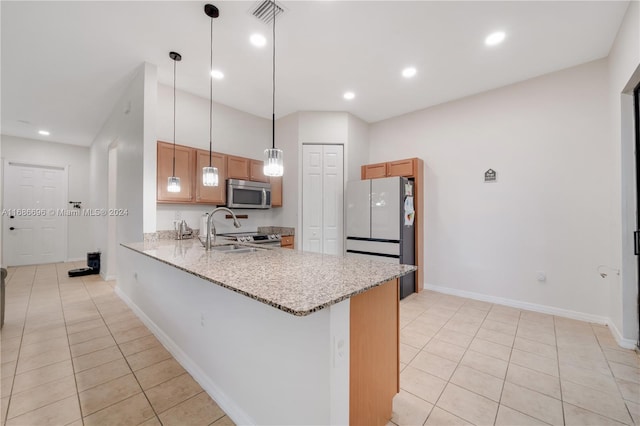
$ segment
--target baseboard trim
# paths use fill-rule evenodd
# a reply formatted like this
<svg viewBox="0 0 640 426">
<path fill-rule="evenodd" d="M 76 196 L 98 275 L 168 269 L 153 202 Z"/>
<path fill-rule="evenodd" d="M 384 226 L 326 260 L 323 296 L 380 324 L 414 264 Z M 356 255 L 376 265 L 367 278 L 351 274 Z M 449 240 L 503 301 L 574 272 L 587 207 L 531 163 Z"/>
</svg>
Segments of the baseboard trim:
<svg viewBox="0 0 640 426">
<path fill-rule="evenodd" d="M 622 347 L 626 349 L 635 349 L 637 345 L 636 346 L 636 342 L 630 339 L 623 338 L 622 335 L 615 324 L 611 319 L 607 319 L 607 323 L 606 324 L 612 332 L 613 336 L 618 344 Z"/>
<path fill-rule="evenodd" d="M 86 260 L 86 258 L 84 257 L 81 257 L 77 258 L 69 258 L 65 261 L 68 262 L 74 262 Z"/>
<path fill-rule="evenodd" d="M 127 304 L 163 345 L 174 357 L 183 368 L 188 371 L 191 375 L 200 385 L 215 401 L 226 414 L 235 424 L 244 425 L 256 425 L 255 421 L 246 413 L 219 388 L 185 352 L 166 334 L 116 285 L 115 291 L 118 296 Z"/>
<path fill-rule="evenodd" d="M 635 346 L 635 342 L 629 339 L 624 339 L 619 331 L 611 319 L 607 317 L 584 313 L 545 305 L 531 303 L 473 292 L 430 284 L 425 284 L 424 288 L 430 290 L 441 293 L 483 301 L 511 307 L 519 309 L 523 309 L 593 323 L 607 325 L 616 341 L 621 347 L 632 350 Z"/>
</svg>

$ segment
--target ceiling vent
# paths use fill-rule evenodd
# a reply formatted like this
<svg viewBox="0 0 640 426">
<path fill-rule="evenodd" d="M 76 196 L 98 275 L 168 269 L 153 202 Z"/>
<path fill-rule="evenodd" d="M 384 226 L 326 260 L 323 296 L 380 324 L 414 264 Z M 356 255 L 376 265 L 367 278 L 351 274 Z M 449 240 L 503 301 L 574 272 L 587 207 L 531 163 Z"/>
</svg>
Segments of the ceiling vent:
<svg viewBox="0 0 640 426">
<path fill-rule="evenodd" d="M 256 3 L 250 11 L 251 14 L 262 22 L 266 24 L 271 25 L 273 18 L 273 4 L 271 0 L 263 0 Z M 276 1 L 276 18 L 280 17 L 286 10 Z"/>
</svg>

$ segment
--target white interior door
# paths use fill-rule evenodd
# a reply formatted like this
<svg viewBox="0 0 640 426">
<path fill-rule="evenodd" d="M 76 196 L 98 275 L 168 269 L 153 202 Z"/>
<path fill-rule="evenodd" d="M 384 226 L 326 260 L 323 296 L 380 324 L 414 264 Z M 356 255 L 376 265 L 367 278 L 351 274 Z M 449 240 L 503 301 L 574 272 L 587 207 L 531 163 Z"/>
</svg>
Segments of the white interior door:
<svg viewBox="0 0 640 426">
<path fill-rule="evenodd" d="M 65 168 L 33 165 L 8 162 L 4 168 L 3 237 L 3 256 L 7 265 L 12 266 L 60 262 L 65 260 L 67 241 L 67 219 L 65 215 L 67 192 L 67 172 Z"/>
<path fill-rule="evenodd" d="M 303 207 L 303 251 L 309 251 L 318 253 L 322 253 L 322 224 L 323 204 L 322 195 L 323 175 L 322 158 L 323 154 L 322 145 L 303 145 L 303 193 L 302 197 Z"/>
<path fill-rule="evenodd" d="M 343 145 L 303 145 L 303 160 L 302 229 L 302 250 L 328 254 L 343 254 L 343 219 L 344 215 L 343 204 L 344 180 L 343 171 Z"/>
<path fill-rule="evenodd" d="M 343 170 L 342 145 L 323 145 L 323 188 L 322 192 L 323 210 L 323 228 L 322 232 L 323 244 L 323 253 L 328 254 L 340 255 L 343 254 L 343 245 L 344 237 L 343 232 L 344 210 L 344 187 Z"/>
</svg>

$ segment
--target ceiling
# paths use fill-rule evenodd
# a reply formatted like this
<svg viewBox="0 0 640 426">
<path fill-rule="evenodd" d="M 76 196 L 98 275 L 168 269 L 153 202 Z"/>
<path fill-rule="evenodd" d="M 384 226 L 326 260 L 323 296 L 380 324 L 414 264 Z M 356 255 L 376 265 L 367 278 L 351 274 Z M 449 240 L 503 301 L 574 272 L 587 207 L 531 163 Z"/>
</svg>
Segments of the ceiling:
<svg viewBox="0 0 640 426">
<path fill-rule="evenodd" d="M 348 111 L 370 123 L 608 56 L 629 1 L 553 1 L 458 2 L 452 1 L 281 1 L 286 12 L 277 21 L 277 78 L 276 117 L 299 111 Z M 172 49 L 181 53 L 184 59 L 178 63 L 177 88 L 209 98 L 209 18 L 203 13 L 204 2 L 178 1 L 151 2 L 113 1 L 79 1 L 61 2 L 1 1 L 1 105 L 3 134 L 89 146 L 141 62 L 157 64 L 159 83 L 172 85 L 173 64 L 168 54 Z M 271 28 L 249 14 L 256 1 L 216 1 L 221 16 L 214 21 L 214 67 L 225 72 L 225 79 L 214 81 L 214 101 L 263 117 L 271 118 Z M 483 39 L 497 29 L 506 32 L 506 40 L 498 46 L 486 47 Z M 259 49 L 249 43 L 250 33 L 264 33 L 268 46 Z M 400 70 L 409 65 L 417 67 L 418 74 L 411 79 L 402 78 Z M 349 89 L 357 94 L 350 102 L 341 97 Z M 38 136 L 37 129 L 51 130 L 51 137 Z"/>
</svg>

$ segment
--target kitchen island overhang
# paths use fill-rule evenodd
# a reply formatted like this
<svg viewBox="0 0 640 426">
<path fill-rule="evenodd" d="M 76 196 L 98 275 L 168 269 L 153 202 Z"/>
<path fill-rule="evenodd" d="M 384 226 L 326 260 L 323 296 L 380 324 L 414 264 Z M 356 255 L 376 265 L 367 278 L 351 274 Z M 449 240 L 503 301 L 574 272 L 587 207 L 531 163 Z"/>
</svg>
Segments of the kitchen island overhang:
<svg viewBox="0 0 640 426">
<path fill-rule="evenodd" d="M 161 240 L 154 243 L 131 243 L 119 248 L 119 271 L 116 291 L 134 310 L 175 357 L 236 422 L 242 424 L 335 424 L 362 423 L 354 412 L 368 412 L 368 397 L 353 386 L 366 384 L 349 376 L 369 374 L 361 361 L 368 345 L 382 345 L 386 354 L 385 368 L 389 373 L 387 384 L 395 380 L 393 395 L 397 392 L 398 358 L 398 320 L 397 277 L 414 270 L 413 266 L 388 264 L 362 259 L 356 259 L 278 249 L 242 254 L 225 254 L 205 251 L 196 240 Z M 353 347 L 357 335 L 380 326 L 381 319 L 384 329 L 377 344 L 375 333 Z M 354 321 L 352 303 L 357 300 L 358 319 Z M 382 417 L 391 416 L 389 400 L 383 411 Z M 373 401 L 372 413 L 376 411 L 380 401 Z M 377 294 L 378 303 L 369 301 Z"/>
</svg>

